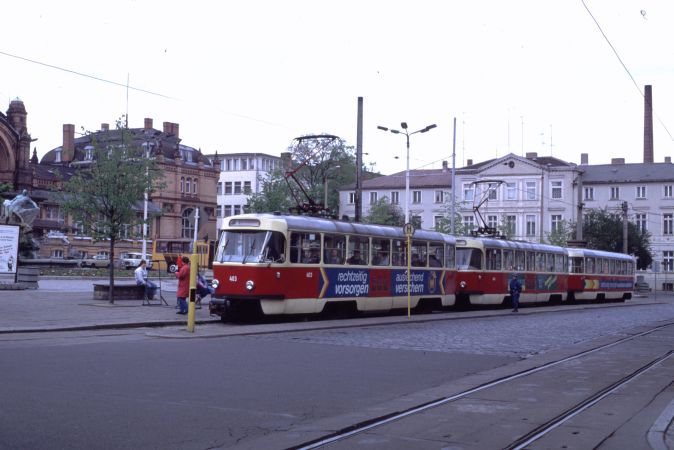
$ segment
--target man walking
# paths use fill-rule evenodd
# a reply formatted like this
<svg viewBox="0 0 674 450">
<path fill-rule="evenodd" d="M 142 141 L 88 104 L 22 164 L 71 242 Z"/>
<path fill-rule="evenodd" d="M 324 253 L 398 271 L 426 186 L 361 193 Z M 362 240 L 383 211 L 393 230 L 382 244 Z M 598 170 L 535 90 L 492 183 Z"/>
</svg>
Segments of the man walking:
<svg viewBox="0 0 674 450">
<path fill-rule="evenodd" d="M 522 289 L 522 285 L 518 278 L 518 274 L 513 274 L 512 278 L 509 285 L 510 294 L 513 306 L 512 312 L 518 312 L 519 299 Z"/>
</svg>

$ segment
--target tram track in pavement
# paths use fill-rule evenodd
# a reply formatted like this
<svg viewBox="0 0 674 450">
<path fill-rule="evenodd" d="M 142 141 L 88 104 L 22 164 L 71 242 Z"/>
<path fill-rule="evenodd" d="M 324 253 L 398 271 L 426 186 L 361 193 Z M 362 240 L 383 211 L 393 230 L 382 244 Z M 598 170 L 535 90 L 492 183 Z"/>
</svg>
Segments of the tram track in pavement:
<svg viewBox="0 0 674 450">
<path fill-rule="evenodd" d="M 308 450 L 320 448 L 352 438 L 356 436 L 424 413 L 489 389 L 504 385 L 533 375 L 607 350 L 674 326 L 674 322 L 670 322 L 586 350 L 499 378 L 489 381 L 446 397 L 440 398 L 399 411 L 394 412 L 344 427 L 336 431 L 294 446 L 288 447 L 289 450 Z M 561 425 L 590 408 L 647 372 L 674 356 L 674 350 L 669 350 L 647 361 L 625 375 L 588 395 L 579 401 L 559 412 L 544 422 L 499 447 L 511 450 L 519 450 L 527 447 Z"/>
</svg>

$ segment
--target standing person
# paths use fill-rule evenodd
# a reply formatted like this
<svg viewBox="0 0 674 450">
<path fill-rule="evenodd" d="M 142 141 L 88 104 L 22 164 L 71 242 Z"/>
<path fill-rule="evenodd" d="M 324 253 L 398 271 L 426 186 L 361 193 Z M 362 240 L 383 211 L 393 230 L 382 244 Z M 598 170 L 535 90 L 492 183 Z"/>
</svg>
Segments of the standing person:
<svg viewBox="0 0 674 450">
<path fill-rule="evenodd" d="M 518 311 L 519 300 L 520 294 L 522 290 L 522 285 L 518 278 L 518 274 L 513 274 L 512 278 L 509 285 L 510 295 L 512 300 L 513 308 L 513 313 Z"/>
<path fill-rule="evenodd" d="M 145 293 L 148 299 L 153 299 L 158 286 L 153 282 L 148 279 L 148 275 L 146 267 L 147 263 L 144 259 L 141 259 L 139 264 L 134 273 L 135 277 L 136 285 L 141 285 L 145 286 Z"/>
<path fill-rule="evenodd" d="M 178 278 L 177 298 L 180 310 L 176 313 L 184 315 L 188 313 L 187 298 L 189 295 L 190 285 L 189 287 L 190 277 L 190 261 L 188 257 L 184 256 L 181 258 L 182 266 L 176 273 L 176 277 Z"/>
</svg>

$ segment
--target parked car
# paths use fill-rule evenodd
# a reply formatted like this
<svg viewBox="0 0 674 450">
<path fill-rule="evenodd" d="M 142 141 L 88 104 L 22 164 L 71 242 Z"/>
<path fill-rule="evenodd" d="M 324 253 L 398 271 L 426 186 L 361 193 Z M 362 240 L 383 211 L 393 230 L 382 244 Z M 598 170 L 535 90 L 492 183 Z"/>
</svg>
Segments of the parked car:
<svg viewBox="0 0 674 450">
<path fill-rule="evenodd" d="M 80 265 L 82 267 L 103 268 L 107 268 L 110 264 L 110 258 L 106 255 L 94 255 L 94 256 L 87 258 L 81 260 Z"/>
<path fill-rule="evenodd" d="M 142 258 L 142 253 L 135 253 L 129 252 L 127 253 L 122 253 L 120 257 L 121 257 L 121 267 L 125 269 L 135 269 L 139 265 Z M 147 264 L 147 269 L 152 269 L 152 261 L 148 259 Z"/>
</svg>

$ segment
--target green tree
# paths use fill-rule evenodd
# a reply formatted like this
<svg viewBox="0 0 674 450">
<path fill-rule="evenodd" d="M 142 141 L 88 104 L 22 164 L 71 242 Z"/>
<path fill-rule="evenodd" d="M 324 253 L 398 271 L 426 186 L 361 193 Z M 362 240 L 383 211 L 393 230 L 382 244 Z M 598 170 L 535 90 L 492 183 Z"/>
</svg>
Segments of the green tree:
<svg viewBox="0 0 674 450">
<path fill-rule="evenodd" d="M 364 223 L 396 226 L 400 227 L 404 225 L 405 218 L 403 212 L 399 206 L 390 203 L 387 197 L 380 199 L 373 205 L 370 208 L 369 214 L 362 219 Z"/>
<path fill-rule="evenodd" d="M 283 171 L 277 169 L 268 177 L 261 177 L 260 181 L 262 187 L 260 192 L 252 194 L 248 200 L 247 211 L 255 213 L 278 212 L 286 212 L 293 205 L 292 198 L 288 185 L 285 181 Z"/>
<path fill-rule="evenodd" d="M 443 213 L 443 217 L 436 222 L 435 229 L 437 231 L 448 234 L 452 234 L 451 223 L 452 209 L 454 209 L 454 235 L 459 236 L 469 236 L 473 230 L 473 226 L 469 223 L 465 223 L 461 214 L 459 214 L 460 209 L 465 206 L 466 202 L 455 201 L 454 208 L 452 208 L 452 198 L 451 191 L 444 191 Z"/>
<path fill-rule="evenodd" d="M 620 213 L 607 211 L 604 207 L 604 209 L 591 209 L 584 215 L 583 226 L 583 238 L 587 243 L 588 248 L 603 250 L 614 252 L 622 252 L 623 248 L 623 220 Z M 628 253 L 638 257 L 637 264 L 637 269 L 645 269 L 652 263 L 652 255 L 650 249 L 650 233 L 639 231 L 634 223 L 628 222 Z"/>
<path fill-rule="evenodd" d="M 13 185 L 10 183 L 0 183 L 0 193 L 9 191 L 13 189 Z"/>
<path fill-rule="evenodd" d="M 142 147 L 133 142 L 131 131 L 123 125 L 121 121 L 117 121 L 117 129 L 95 133 L 88 133 L 93 148 L 91 164 L 78 166 L 74 175 L 64 183 L 62 192 L 57 194 L 58 200 L 66 214 L 70 215 L 74 221 L 83 224 L 86 231 L 95 241 L 108 240 L 111 261 L 115 261 L 115 245 L 122 232 L 142 228 L 143 219 L 139 212 L 142 207 L 145 191 L 163 187 L 161 181 L 162 176 L 153 159 L 144 157 Z M 110 287 L 108 297 L 109 303 L 114 303 L 113 287 L 114 283 L 114 266 L 110 263 L 109 274 Z"/>
<path fill-rule="evenodd" d="M 572 237 L 575 232 L 575 228 L 572 229 L 570 224 L 566 220 L 562 220 L 557 227 L 557 228 L 546 234 L 548 243 L 552 245 L 564 247 L 568 246 L 568 240 Z"/>
</svg>

